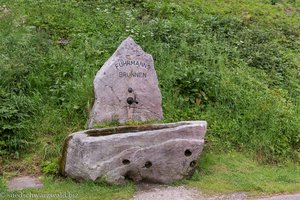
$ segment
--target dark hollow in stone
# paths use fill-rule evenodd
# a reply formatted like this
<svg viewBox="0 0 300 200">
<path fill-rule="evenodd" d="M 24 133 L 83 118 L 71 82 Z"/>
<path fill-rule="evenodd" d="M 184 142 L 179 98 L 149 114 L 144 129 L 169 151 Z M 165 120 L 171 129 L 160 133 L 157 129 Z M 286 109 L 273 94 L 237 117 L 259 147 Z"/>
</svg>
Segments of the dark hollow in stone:
<svg viewBox="0 0 300 200">
<path fill-rule="evenodd" d="M 186 152 L 184 153 L 186 157 L 187 156 L 191 156 L 192 154 L 192 152 L 188 149 L 184 151 Z"/>
<path fill-rule="evenodd" d="M 134 99 L 132 97 L 128 97 L 127 100 L 127 102 L 130 106 L 134 101 Z"/>
<path fill-rule="evenodd" d="M 90 137 L 96 137 L 110 135 L 117 134 L 121 134 L 131 132 L 148 131 L 159 130 L 169 128 L 174 128 L 179 126 L 177 125 L 158 125 L 152 124 L 154 125 L 149 125 L 131 126 L 122 126 L 110 128 L 95 129 L 91 129 L 84 132 Z M 181 125 L 187 125 L 187 123 L 181 123 Z"/>
<path fill-rule="evenodd" d="M 133 89 L 132 88 L 128 88 L 128 92 L 131 93 L 133 92 Z"/>
<path fill-rule="evenodd" d="M 148 160 L 145 164 L 146 169 L 147 168 L 150 168 L 152 165 L 153 164 L 149 161 Z"/>
<path fill-rule="evenodd" d="M 130 171 L 126 172 L 124 176 L 125 180 L 131 181 L 135 181 L 139 180 L 139 176 L 134 172 L 133 171 Z"/>
<path fill-rule="evenodd" d="M 190 167 L 194 167 L 196 165 L 196 161 L 195 160 L 191 162 L 190 163 Z"/>
<path fill-rule="evenodd" d="M 125 159 L 121 162 L 125 165 L 131 164 L 129 163 L 131 162 L 127 159 Z"/>
</svg>

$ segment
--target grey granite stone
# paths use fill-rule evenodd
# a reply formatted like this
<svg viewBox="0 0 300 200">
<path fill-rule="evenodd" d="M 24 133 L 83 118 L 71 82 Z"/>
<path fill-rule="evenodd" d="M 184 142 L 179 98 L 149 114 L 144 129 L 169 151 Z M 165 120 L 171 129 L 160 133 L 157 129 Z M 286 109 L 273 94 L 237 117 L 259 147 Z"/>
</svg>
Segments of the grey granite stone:
<svg viewBox="0 0 300 200">
<path fill-rule="evenodd" d="M 108 121 L 116 120 L 122 123 L 130 120 L 139 121 L 159 120 L 163 118 L 161 94 L 158 85 L 158 81 L 152 56 L 144 52 L 142 48 L 134 42 L 132 38 L 129 37 L 123 41 L 116 51 L 105 63 L 98 72 L 94 80 L 94 88 L 95 100 L 90 114 L 88 126 L 90 128 L 94 127 L 96 124 Z"/>
<path fill-rule="evenodd" d="M 77 180 L 90 180 L 95 181 L 98 179 L 103 179 L 110 183 L 117 184 L 121 184 L 125 183 L 127 179 L 135 181 L 147 181 L 159 183 L 170 183 L 192 174 L 203 148 L 206 129 L 207 125 L 205 121 L 188 121 L 174 123 L 139 126 L 128 127 L 124 126 L 112 128 L 97 129 L 93 129 L 77 132 L 70 135 L 66 140 L 63 149 L 63 157 L 62 155 L 60 170 L 62 174 L 69 176 Z"/>
</svg>

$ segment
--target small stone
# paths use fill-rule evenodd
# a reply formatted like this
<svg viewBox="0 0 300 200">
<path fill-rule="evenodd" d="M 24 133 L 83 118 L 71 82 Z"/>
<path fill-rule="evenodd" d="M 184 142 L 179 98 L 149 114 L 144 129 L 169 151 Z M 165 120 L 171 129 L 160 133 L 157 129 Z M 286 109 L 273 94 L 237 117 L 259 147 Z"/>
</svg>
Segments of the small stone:
<svg viewBox="0 0 300 200">
<path fill-rule="evenodd" d="M 116 51 L 105 63 L 98 72 L 94 80 L 94 88 L 95 100 L 90 114 L 88 127 L 92 128 L 96 125 L 103 122 L 116 121 L 123 123 L 130 120 L 137 121 L 142 121 L 159 120 L 163 118 L 161 94 L 158 85 L 158 81 L 152 56 L 144 52 L 142 48 L 134 42 L 132 38 L 129 37 L 123 41 Z"/>
<path fill-rule="evenodd" d="M 36 177 L 24 176 L 22 177 L 18 177 L 11 179 L 8 183 L 8 190 L 11 191 L 16 190 L 20 190 L 30 188 L 42 188 L 43 186 L 42 182 L 37 178 Z"/>
</svg>

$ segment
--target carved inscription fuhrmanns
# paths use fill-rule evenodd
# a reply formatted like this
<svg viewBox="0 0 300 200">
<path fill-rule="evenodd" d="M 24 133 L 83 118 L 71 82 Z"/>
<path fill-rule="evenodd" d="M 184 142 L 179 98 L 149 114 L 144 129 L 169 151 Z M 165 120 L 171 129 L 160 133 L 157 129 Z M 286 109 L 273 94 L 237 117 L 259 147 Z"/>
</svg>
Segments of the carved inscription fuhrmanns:
<svg viewBox="0 0 300 200">
<path fill-rule="evenodd" d="M 123 41 L 116 51 L 105 63 L 98 72 L 94 80 L 94 87 L 95 99 L 93 107 L 90 114 L 88 126 L 92 129 L 97 124 L 109 121 L 116 120 L 122 123 L 131 120 L 142 121 L 155 120 L 159 120 L 163 118 L 161 94 L 158 85 L 158 81 L 154 66 L 153 57 L 149 54 L 145 53 L 141 47 L 134 42 L 132 38 L 129 37 Z"/>
</svg>

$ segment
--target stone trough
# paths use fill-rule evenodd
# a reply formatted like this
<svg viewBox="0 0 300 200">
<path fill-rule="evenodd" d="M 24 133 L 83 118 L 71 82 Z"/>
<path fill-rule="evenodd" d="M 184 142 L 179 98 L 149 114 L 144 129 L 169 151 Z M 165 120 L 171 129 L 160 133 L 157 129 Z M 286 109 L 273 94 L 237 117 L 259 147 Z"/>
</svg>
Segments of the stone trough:
<svg viewBox="0 0 300 200">
<path fill-rule="evenodd" d="M 113 128 L 91 129 L 77 132 L 70 135 L 66 139 L 64 144 L 60 170 L 62 174 L 69 176 L 77 180 L 90 180 L 95 181 L 100 179 L 113 184 L 124 184 L 126 180 L 139 181 L 147 181 L 159 183 L 169 183 L 183 178 L 192 174 L 197 164 L 197 160 L 202 152 L 207 125 L 205 121 L 184 121 L 175 123 L 146 125 L 140 126 L 122 126 Z"/>
</svg>

